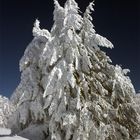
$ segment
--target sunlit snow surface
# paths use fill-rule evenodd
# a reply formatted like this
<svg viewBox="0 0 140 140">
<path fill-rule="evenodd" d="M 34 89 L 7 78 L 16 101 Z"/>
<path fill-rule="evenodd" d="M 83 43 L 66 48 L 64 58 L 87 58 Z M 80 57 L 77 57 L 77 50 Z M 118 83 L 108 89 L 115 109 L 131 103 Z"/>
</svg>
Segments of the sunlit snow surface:
<svg viewBox="0 0 140 140">
<path fill-rule="evenodd" d="M 13 136 L 15 137 L 0 137 L 0 140 L 29 140 L 18 136 Z"/>
<path fill-rule="evenodd" d="M 10 135 L 11 134 L 11 130 L 9 129 L 4 128 L 0 128 L 0 135 Z"/>
<path fill-rule="evenodd" d="M 0 140 L 27 140 L 27 139 L 17 136 L 12 136 L 14 137 L 11 136 L 6 136 L 8 135 L 12 134 L 11 133 L 11 130 L 9 129 L 4 128 L 0 128 Z M 7 135 L 5 136 L 3 135 Z M 2 136 L 2 137 L 1 138 L 1 136 Z"/>
</svg>

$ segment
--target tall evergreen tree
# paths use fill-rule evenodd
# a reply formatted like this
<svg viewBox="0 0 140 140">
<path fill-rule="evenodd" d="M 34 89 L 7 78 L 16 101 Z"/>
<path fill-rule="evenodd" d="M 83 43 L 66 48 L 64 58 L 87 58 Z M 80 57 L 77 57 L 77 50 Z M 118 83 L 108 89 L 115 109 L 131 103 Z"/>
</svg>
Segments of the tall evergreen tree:
<svg viewBox="0 0 140 140">
<path fill-rule="evenodd" d="M 48 41 L 50 37 L 49 33 L 47 30 L 41 30 L 39 26 L 40 21 L 36 20 L 34 24 L 33 30 L 33 34 L 34 38 L 25 51 L 23 56 L 20 61 L 20 70 L 22 74 L 21 75 L 21 81 L 15 91 L 11 97 L 11 99 L 12 103 L 16 105 L 17 109 L 15 113 L 14 112 L 13 117 L 10 117 L 9 123 L 9 127 L 13 127 L 13 133 L 18 132 L 27 127 L 32 123 L 32 124 L 42 122 L 45 118 L 45 116 L 43 108 L 43 89 L 41 84 L 40 83 L 41 76 L 39 66 L 39 60 L 43 50 L 45 46 L 46 41 Z M 45 34 L 44 31 L 46 32 L 47 31 L 48 35 Z"/>
<path fill-rule="evenodd" d="M 93 9 L 93 2 L 88 6 L 83 18 L 78 13 L 79 8 L 75 0 L 67 0 L 64 9 L 60 6 L 57 0 L 55 0 L 54 23 L 49 37 L 44 34 L 44 30 L 39 29 L 38 21 L 37 20 L 33 32 L 35 38 L 27 48 L 20 62 L 20 68 L 22 72 L 21 81 L 11 99 L 13 103 L 18 107 L 11 119 L 12 121 L 11 127 L 14 133 L 20 131 L 20 134 L 27 133 L 32 130 L 32 133 L 38 133 L 35 131 L 40 129 L 42 137 L 39 139 L 56 140 L 94 140 L 106 140 L 135 139 L 140 132 L 140 116 L 133 105 L 133 96 L 135 95 L 135 91 L 130 79 L 127 75 L 128 70 L 124 69 L 117 65 L 116 66 L 112 65 L 109 57 L 99 48 L 102 46 L 109 48 L 114 48 L 111 42 L 105 38 L 97 34 L 96 33 L 93 27 L 92 18 L 90 14 Z M 41 39 L 45 37 L 49 39 Z"/>
</svg>

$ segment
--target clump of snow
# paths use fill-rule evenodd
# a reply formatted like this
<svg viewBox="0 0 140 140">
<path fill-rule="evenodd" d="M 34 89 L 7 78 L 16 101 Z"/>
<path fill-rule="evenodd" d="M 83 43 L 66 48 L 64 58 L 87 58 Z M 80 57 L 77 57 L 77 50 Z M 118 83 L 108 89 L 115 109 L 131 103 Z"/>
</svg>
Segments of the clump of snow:
<svg viewBox="0 0 140 140">
<path fill-rule="evenodd" d="M 40 28 L 40 24 L 39 20 L 36 19 L 35 24 L 34 22 L 33 35 L 35 38 L 40 38 L 42 41 L 47 42 L 45 41 L 50 39 L 50 34 L 48 30 L 44 29 L 41 30 Z"/>
<path fill-rule="evenodd" d="M 11 134 L 11 130 L 6 128 L 0 128 L 0 135 L 10 135 Z"/>
</svg>

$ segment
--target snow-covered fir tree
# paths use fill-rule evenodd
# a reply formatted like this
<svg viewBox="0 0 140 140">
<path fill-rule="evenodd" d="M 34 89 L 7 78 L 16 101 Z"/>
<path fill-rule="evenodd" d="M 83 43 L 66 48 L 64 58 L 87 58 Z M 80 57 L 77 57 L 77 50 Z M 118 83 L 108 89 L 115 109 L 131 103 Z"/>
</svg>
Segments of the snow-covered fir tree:
<svg viewBox="0 0 140 140">
<path fill-rule="evenodd" d="M 15 110 L 14 106 L 10 103 L 9 99 L 5 97 L 0 95 L 0 128 L 7 128 L 8 126 L 7 122 L 8 124 L 8 119 L 9 117 Z"/>
<path fill-rule="evenodd" d="M 113 66 L 109 57 L 102 51 L 102 47 L 113 48 L 112 43 L 107 39 L 97 34 L 92 23 L 91 11 L 93 11 L 93 3 L 90 3 L 85 12 L 83 18 L 79 13 L 79 8 L 75 0 L 67 0 L 65 4 L 64 8 L 60 6 L 57 0 L 54 0 L 55 7 L 54 12 L 54 24 L 52 27 L 51 32 L 45 29 L 40 29 L 39 22 L 37 19 L 34 23 L 33 33 L 34 38 L 25 51 L 24 55 L 20 61 L 21 81 L 19 85 L 16 89 L 11 98 L 12 103 L 16 106 L 16 111 L 9 120 L 9 126 L 12 130 L 13 133 L 18 133 L 21 135 L 34 140 L 104 140 L 126 140 L 135 139 L 140 132 L 140 116 L 133 105 L 134 101 L 133 98 L 135 94 L 135 91 L 130 79 L 127 75 L 128 69 L 122 69 L 119 65 Z"/>
<path fill-rule="evenodd" d="M 21 81 L 11 98 L 11 101 L 15 104 L 17 109 L 15 113 L 11 119 L 9 125 L 13 125 L 11 126 L 15 128 L 14 129 L 13 133 L 16 132 L 16 133 L 23 129 L 32 121 L 32 123 L 37 121 L 41 122 L 44 118 L 45 120 L 45 114 L 43 110 L 43 94 L 44 90 L 41 84 L 40 85 L 41 75 L 41 71 L 38 64 L 39 63 L 40 55 L 42 52 L 45 46 L 45 40 L 43 39 L 47 39 L 46 36 L 41 33 L 41 37 L 40 35 L 41 29 L 34 26 L 33 31 L 33 35 L 35 36 L 33 40 L 28 46 L 24 54 L 24 55 L 20 61 L 20 70 L 22 73 L 21 77 Z M 35 24 L 35 26 L 37 21 L 38 23 L 38 20 L 36 20 Z"/>
</svg>

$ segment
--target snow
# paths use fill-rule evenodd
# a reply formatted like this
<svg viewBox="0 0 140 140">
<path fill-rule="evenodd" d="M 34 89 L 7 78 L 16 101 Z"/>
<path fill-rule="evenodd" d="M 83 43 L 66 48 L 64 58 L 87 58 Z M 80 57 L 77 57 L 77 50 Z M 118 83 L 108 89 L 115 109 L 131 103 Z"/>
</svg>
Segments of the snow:
<svg viewBox="0 0 140 140">
<path fill-rule="evenodd" d="M 27 139 L 17 136 L 6 136 L 9 135 L 11 134 L 11 130 L 6 128 L 0 128 L 0 140 L 27 140 Z M 4 135 L 5 135 L 5 136 L 4 137 Z M 2 136 L 2 137 L 1 138 L 1 136 Z"/>
<path fill-rule="evenodd" d="M 71 29 L 69 29 L 68 32 L 68 36 L 70 39 L 71 41 L 73 38 L 73 33 Z"/>
<path fill-rule="evenodd" d="M 36 20 L 34 24 L 33 30 L 32 33 L 33 31 L 33 36 L 37 38 L 39 38 L 43 41 L 45 42 L 50 39 L 50 34 L 48 30 L 44 29 L 41 30 L 40 28 L 40 24 L 39 20 L 36 19 Z"/>
<path fill-rule="evenodd" d="M 6 128 L 0 128 L 0 135 L 10 135 L 11 134 L 11 130 Z"/>
<path fill-rule="evenodd" d="M 113 49 L 111 48 L 113 48 L 113 44 L 106 38 L 101 36 L 98 34 L 96 34 L 95 37 L 95 41 L 97 44 L 97 45 L 109 48 Z"/>
<path fill-rule="evenodd" d="M 56 50 L 55 48 L 53 51 L 52 59 L 51 57 L 50 65 L 52 65 L 57 61 L 57 57 Z"/>
<path fill-rule="evenodd" d="M 12 104 L 10 103 L 9 99 L 0 95 L 0 127 L 5 127 L 3 128 L 7 127 L 7 120 L 9 115 L 11 115 L 11 114 L 14 110 L 14 108 Z"/>
<path fill-rule="evenodd" d="M 0 140 L 28 140 L 28 139 L 18 136 L 15 136 L 11 137 L 0 137 Z"/>
</svg>

